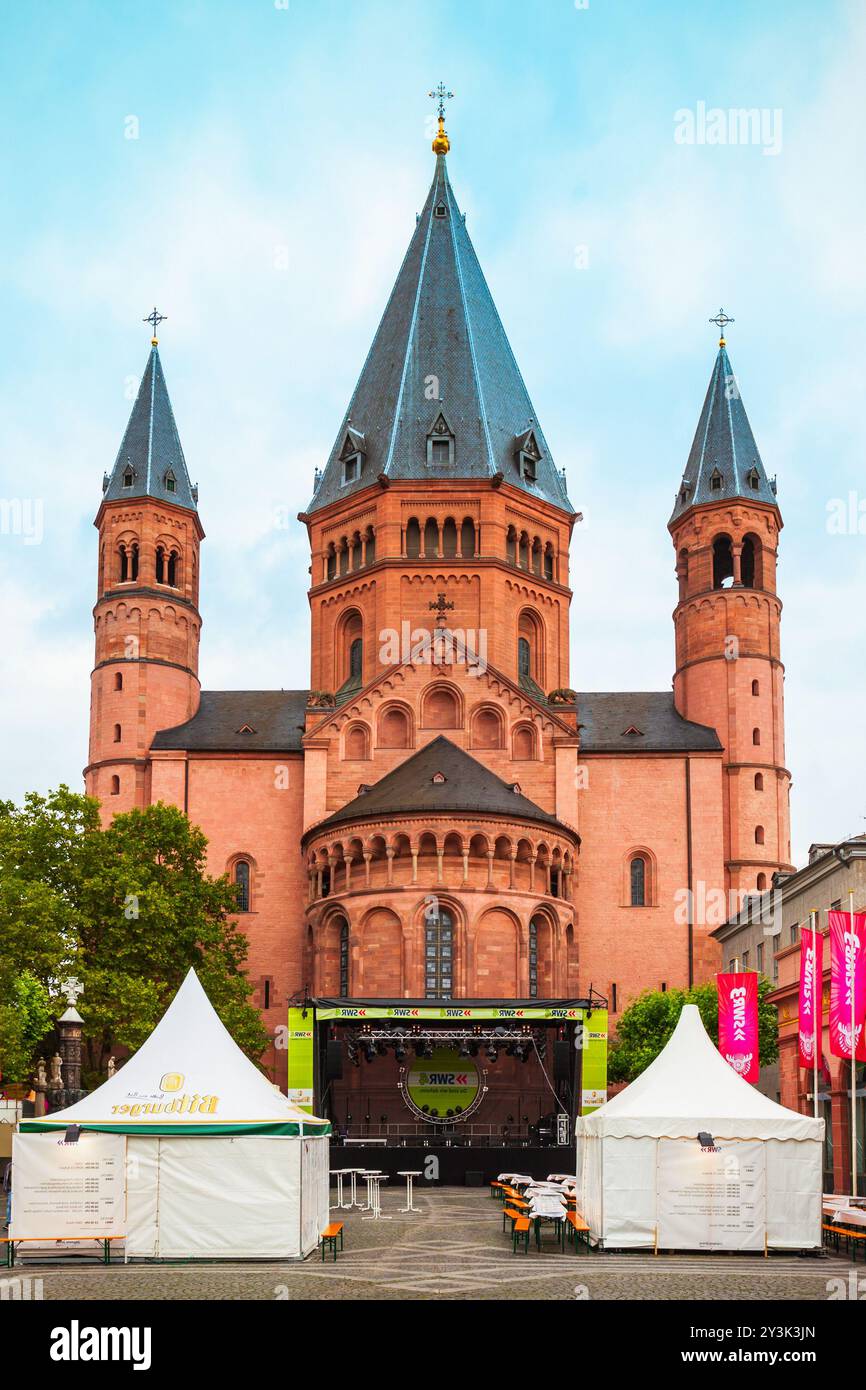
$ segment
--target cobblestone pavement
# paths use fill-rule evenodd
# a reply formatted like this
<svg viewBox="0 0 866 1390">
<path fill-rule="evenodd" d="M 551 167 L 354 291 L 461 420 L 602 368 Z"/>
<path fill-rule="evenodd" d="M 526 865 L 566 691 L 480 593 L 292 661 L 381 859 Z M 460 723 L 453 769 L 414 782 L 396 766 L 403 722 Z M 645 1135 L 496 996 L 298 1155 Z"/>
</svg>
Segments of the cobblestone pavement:
<svg viewBox="0 0 866 1390">
<path fill-rule="evenodd" d="M 577 1298 L 631 1300 L 827 1300 L 833 1288 L 849 1296 L 851 1270 L 863 1280 L 861 1295 L 866 1294 L 866 1269 L 842 1257 L 659 1255 L 643 1252 L 620 1254 L 559 1251 L 552 1233 L 545 1235 L 542 1250 L 512 1255 L 510 1237 L 502 1231 L 501 1208 L 484 1192 L 445 1188 L 415 1196 L 418 1214 L 402 1214 L 403 1192 L 382 1192 L 382 1211 L 389 1220 L 371 1221 L 360 1210 L 332 1214 L 344 1222 L 345 1248 L 335 1263 L 316 1254 L 303 1262 L 80 1265 L 16 1265 L 14 1274 L 42 1278 L 45 1300 L 147 1299 L 282 1300 L 573 1300 Z"/>
</svg>

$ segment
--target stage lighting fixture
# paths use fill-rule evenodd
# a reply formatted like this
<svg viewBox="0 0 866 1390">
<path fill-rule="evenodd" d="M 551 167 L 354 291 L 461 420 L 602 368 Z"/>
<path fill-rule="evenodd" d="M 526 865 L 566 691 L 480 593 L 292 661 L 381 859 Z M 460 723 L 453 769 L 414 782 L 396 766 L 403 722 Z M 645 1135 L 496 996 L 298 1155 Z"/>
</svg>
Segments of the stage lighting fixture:
<svg viewBox="0 0 866 1390">
<path fill-rule="evenodd" d="M 498 1057 L 498 1052 L 495 1044 L 491 1042 L 492 1043 L 487 1044 L 486 1053 L 488 1060 L 492 1063 L 497 1061 Z"/>
<path fill-rule="evenodd" d="M 376 1056 L 376 1048 L 374 1043 L 370 1040 L 364 1040 L 362 1044 L 366 1058 L 368 1063 L 372 1062 Z"/>
<path fill-rule="evenodd" d="M 459 1052 L 460 1057 L 467 1058 L 471 1055 L 471 1048 L 469 1042 L 464 1040 L 460 1045 Z"/>
<path fill-rule="evenodd" d="M 405 1044 L 401 1039 L 395 1043 L 395 1057 L 399 1062 L 403 1062 L 406 1057 L 406 1049 Z"/>
<path fill-rule="evenodd" d="M 360 1059 L 357 1046 L 352 1040 L 347 1041 L 347 1051 L 350 1062 L 356 1066 L 360 1066 Z"/>
</svg>

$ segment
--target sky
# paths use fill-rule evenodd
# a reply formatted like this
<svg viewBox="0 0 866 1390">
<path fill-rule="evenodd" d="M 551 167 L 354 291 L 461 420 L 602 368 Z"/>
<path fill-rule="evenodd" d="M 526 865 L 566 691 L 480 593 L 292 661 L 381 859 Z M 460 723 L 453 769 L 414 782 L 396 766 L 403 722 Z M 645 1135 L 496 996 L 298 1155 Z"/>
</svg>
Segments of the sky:
<svg viewBox="0 0 866 1390">
<path fill-rule="evenodd" d="M 784 517 L 779 566 L 794 860 L 802 863 L 810 843 L 866 831 L 864 682 L 866 546 L 864 455 L 866 146 L 866 7 L 861 3 L 709 0 L 436 0 L 148 0 L 67 0 L 6 10 L 0 66 L 0 300 L 4 340 L 0 364 L 0 798 L 80 782 L 86 756 L 96 574 L 95 516 L 148 354 L 150 328 L 141 321 L 155 303 L 168 318 L 159 331 L 162 361 L 203 523 L 201 679 L 205 688 L 296 688 L 308 682 L 307 532 L 292 519 L 311 497 L 314 467 L 324 464 L 433 175 L 431 89 L 441 78 L 455 94 L 447 112 L 450 178 L 550 447 L 583 520 L 572 547 L 572 684 L 579 689 L 670 689 L 673 666 L 674 553 L 666 527 L 714 362 L 719 305 L 735 318 L 726 338 L 738 385 Z M 714 140 L 713 111 L 758 110 L 761 121 L 746 141 Z"/>
</svg>

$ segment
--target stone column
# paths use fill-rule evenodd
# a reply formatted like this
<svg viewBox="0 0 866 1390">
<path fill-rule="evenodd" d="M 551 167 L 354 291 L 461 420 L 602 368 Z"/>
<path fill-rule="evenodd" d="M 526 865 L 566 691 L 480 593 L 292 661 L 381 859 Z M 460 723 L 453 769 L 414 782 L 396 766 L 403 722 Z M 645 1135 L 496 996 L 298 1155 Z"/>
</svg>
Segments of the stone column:
<svg viewBox="0 0 866 1390">
<path fill-rule="evenodd" d="M 494 851 L 489 850 L 486 853 L 488 864 L 487 888 L 494 888 L 493 875 Z"/>
</svg>

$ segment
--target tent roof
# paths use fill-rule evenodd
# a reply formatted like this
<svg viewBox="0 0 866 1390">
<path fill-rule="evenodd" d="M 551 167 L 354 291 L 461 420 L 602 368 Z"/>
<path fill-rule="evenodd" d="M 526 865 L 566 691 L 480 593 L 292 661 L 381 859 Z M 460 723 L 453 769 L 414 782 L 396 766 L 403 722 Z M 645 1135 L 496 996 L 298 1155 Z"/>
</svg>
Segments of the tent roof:
<svg viewBox="0 0 866 1390">
<path fill-rule="evenodd" d="M 713 1044 L 705 1029 L 697 1005 L 685 1005 L 672 1035 L 661 1053 L 640 1076 L 604 1105 L 578 1123 L 578 1133 L 609 1137 L 694 1138 L 699 1131 L 707 1131 L 717 1138 L 738 1139 L 821 1139 L 824 1122 L 791 1110 L 769 1099 L 736 1073 Z"/>
<path fill-rule="evenodd" d="M 148 1038 L 117 1073 L 95 1091 L 67 1109 L 37 1119 L 21 1122 L 21 1130 L 45 1130 L 73 1125 L 120 1133 L 181 1134 L 328 1134 L 329 1122 L 309 1115 L 281 1094 L 243 1053 L 220 1020 L 192 968 L 169 1007 Z"/>
</svg>

